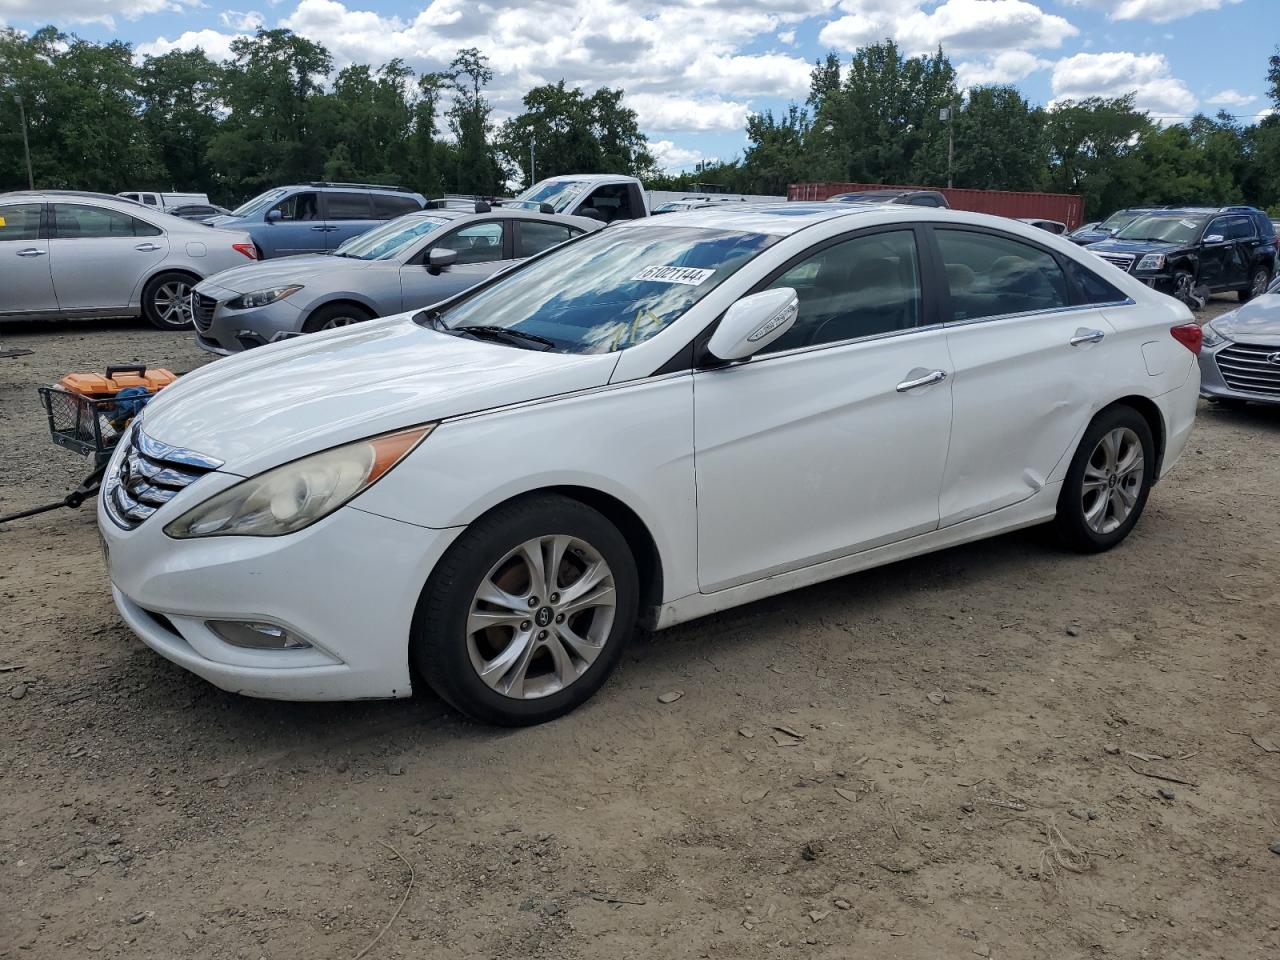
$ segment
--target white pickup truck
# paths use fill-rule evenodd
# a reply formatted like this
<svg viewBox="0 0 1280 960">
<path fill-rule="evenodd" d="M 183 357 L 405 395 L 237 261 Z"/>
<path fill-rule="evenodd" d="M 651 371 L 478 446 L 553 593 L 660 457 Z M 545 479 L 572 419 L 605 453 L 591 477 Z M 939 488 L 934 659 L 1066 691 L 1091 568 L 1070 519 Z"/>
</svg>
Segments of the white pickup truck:
<svg viewBox="0 0 1280 960">
<path fill-rule="evenodd" d="M 666 211 L 662 208 L 675 203 L 674 209 L 688 208 L 694 204 L 734 202 L 783 202 L 786 197 L 736 194 L 699 194 L 670 191 L 646 191 L 641 181 L 634 177 L 609 174 L 569 174 L 543 179 L 511 200 L 502 201 L 504 206 L 517 206 L 545 212 L 590 217 L 608 223 L 618 220 L 635 219 Z"/>
<path fill-rule="evenodd" d="M 116 194 L 123 198 L 166 212 L 179 207 L 190 205 L 208 205 L 209 201 L 206 193 L 191 193 L 140 191 L 129 191 Z"/>
</svg>

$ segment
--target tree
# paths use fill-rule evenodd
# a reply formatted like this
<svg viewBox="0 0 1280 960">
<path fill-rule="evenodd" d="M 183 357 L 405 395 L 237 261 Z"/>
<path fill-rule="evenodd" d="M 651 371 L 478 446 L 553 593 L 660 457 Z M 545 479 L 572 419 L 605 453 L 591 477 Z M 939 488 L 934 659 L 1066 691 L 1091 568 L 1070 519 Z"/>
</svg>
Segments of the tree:
<svg viewBox="0 0 1280 960">
<path fill-rule="evenodd" d="M 449 113 L 450 126 L 457 142 L 456 168 L 452 179 L 461 192 L 484 195 L 500 192 L 505 179 L 505 172 L 498 162 L 495 150 L 489 139 L 489 121 L 491 109 L 481 91 L 494 77 L 487 58 L 477 48 L 468 48 L 458 52 L 450 66 L 454 97 Z"/>
<path fill-rule="evenodd" d="M 224 78 L 221 69 L 198 48 L 190 51 L 176 50 L 163 55 L 146 57 L 139 71 L 142 120 L 148 139 L 164 172 L 159 181 L 133 183 L 133 187 L 187 190 L 202 189 L 207 183 L 206 152 L 219 127 L 218 101 Z"/>
<path fill-rule="evenodd" d="M 954 124 L 955 157 L 952 172 L 955 186 L 965 188 L 1011 190 L 1035 190 L 1039 185 L 1045 168 L 1043 137 L 1044 112 L 1033 108 L 1013 86 L 983 86 L 969 89 L 963 108 L 956 110 L 948 122 Z M 913 182 L 945 185 L 947 176 L 948 133 L 944 124 L 917 153 L 913 165 Z"/>
<path fill-rule="evenodd" d="M 445 194 L 449 176 L 456 166 L 452 145 L 437 141 L 437 119 L 441 94 L 452 80 L 446 73 L 429 73 L 418 77 L 417 98 L 413 106 L 413 126 L 409 146 L 409 181 L 417 185 L 422 192 L 432 196 Z"/>
<path fill-rule="evenodd" d="M 749 144 L 744 154 L 742 173 L 752 187 L 754 193 L 784 195 L 790 182 L 808 179 L 805 175 L 805 144 L 809 129 L 808 115 L 798 104 L 791 104 L 786 114 L 776 119 L 771 111 L 749 116 L 747 122 L 747 136 Z"/>
<path fill-rule="evenodd" d="M 1099 218 L 1117 209 L 1137 204 L 1145 178 L 1135 151 L 1143 135 L 1151 132 L 1152 124 L 1145 114 L 1134 110 L 1134 94 L 1112 99 L 1090 98 L 1080 101 L 1066 101 L 1055 106 L 1046 114 L 1045 133 L 1049 169 L 1044 186 L 1051 191 L 1085 194 L 1087 219 Z"/>
</svg>

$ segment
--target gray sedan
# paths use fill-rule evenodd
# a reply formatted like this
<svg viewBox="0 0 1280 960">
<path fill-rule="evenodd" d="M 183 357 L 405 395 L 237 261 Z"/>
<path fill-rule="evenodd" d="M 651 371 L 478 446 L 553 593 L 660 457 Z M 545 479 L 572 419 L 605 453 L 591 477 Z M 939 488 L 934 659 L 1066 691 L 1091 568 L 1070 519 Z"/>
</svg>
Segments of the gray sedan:
<svg viewBox="0 0 1280 960">
<path fill-rule="evenodd" d="M 1280 404 L 1280 274 L 1269 285 L 1266 293 L 1204 325 L 1203 347 L 1199 357 L 1202 396 L 1224 404 L 1240 404 L 1246 401 Z"/>
<path fill-rule="evenodd" d="M 331 255 L 309 255 L 270 260 L 228 271 L 197 285 L 192 300 L 198 344 L 207 351 L 225 355 L 299 335 L 420 308 L 453 296 L 509 265 L 603 225 L 596 220 L 512 209 L 474 211 L 448 206 L 408 214 L 347 241 Z"/>
<path fill-rule="evenodd" d="M 191 327 L 190 290 L 200 279 L 256 258 L 251 238 L 243 231 L 218 230 L 174 217 L 125 199 L 86 192 L 49 190 L 0 193 L 0 319 L 31 319 L 143 316 L 159 329 L 187 329 Z"/>
</svg>

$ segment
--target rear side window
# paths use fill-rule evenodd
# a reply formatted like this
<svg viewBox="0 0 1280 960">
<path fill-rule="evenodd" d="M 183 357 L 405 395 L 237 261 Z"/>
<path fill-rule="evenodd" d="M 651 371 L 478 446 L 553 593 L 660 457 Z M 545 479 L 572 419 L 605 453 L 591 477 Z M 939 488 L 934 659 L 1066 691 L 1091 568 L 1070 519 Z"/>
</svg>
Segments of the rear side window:
<svg viewBox="0 0 1280 960">
<path fill-rule="evenodd" d="M 534 221 L 519 221 L 516 254 L 516 258 L 527 258 L 568 240 L 578 232 L 564 225 Z"/>
<path fill-rule="evenodd" d="M 146 205 L 156 206 L 158 203 L 156 196 L 153 194 L 142 194 L 141 197 L 142 202 Z"/>
<path fill-rule="evenodd" d="M 454 250 L 458 253 L 457 262 L 461 264 L 499 261 L 504 259 L 503 248 L 503 225 L 501 221 L 488 221 L 464 227 L 444 237 L 436 246 Z"/>
<path fill-rule="evenodd" d="M 829 246 L 791 267 L 770 284 L 770 288 L 790 287 L 796 290 L 800 304 L 799 316 L 790 330 L 762 352 L 769 353 L 887 333 L 919 326 L 921 313 L 920 271 L 914 233 L 908 229 L 854 238 Z"/>
<path fill-rule="evenodd" d="M 9 241 L 26 241 L 39 239 L 41 203 L 26 203 L 0 206 L 0 242 Z"/>
<path fill-rule="evenodd" d="M 373 218 L 372 207 L 369 194 L 359 193 L 343 193 L 331 192 L 325 194 L 328 220 L 367 220 Z"/>
<path fill-rule="evenodd" d="M 1127 301 L 1128 296 L 1110 283 L 1083 265 L 1069 259 L 1067 259 L 1067 270 L 1081 295 L 1083 304 L 1109 304 Z"/>
<path fill-rule="evenodd" d="M 52 207 L 54 222 L 54 239 L 98 239 L 124 237 L 156 236 L 162 233 L 158 228 L 122 212 L 88 205 L 55 203 Z"/>
<path fill-rule="evenodd" d="M 375 219 L 391 219 L 411 212 L 415 212 L 421 209 L 419 204 L 413 197 L 384 194 L 371 194 Z"/>
<path fill-rule="evenodd" d="M 1070 305 L 1066 277 L 1053 256 L 1031 245 L 1003 236 L 959 230 L 944 229 L 935 231 L 945 269 L 950 296 L 953 322 L 1064 308 Z"/>
</svg>

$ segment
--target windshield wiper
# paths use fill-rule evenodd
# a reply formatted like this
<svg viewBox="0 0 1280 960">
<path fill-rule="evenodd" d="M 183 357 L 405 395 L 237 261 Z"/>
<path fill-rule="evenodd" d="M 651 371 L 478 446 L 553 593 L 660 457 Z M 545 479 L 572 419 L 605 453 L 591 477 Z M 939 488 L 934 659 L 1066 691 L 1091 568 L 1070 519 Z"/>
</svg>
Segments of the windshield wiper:
<svg viewBox="0 0 1280 960">
<path fill-rule="evenodd" d="M 481 339 L 487 339 L 511 342 L 512 341 L 535 343 L 541 345 L 546 349 L 551 349 L 556 346 L 555 342 L 547 338 L 537 335 L 514 329 L 480 325 L 467 325 L 450 327 L 441 325 L 437 328 L 445 332 L 455 332 L 469 335 Z M 428 318 L 434 320 L 435 316 Z"/>
</svg>

